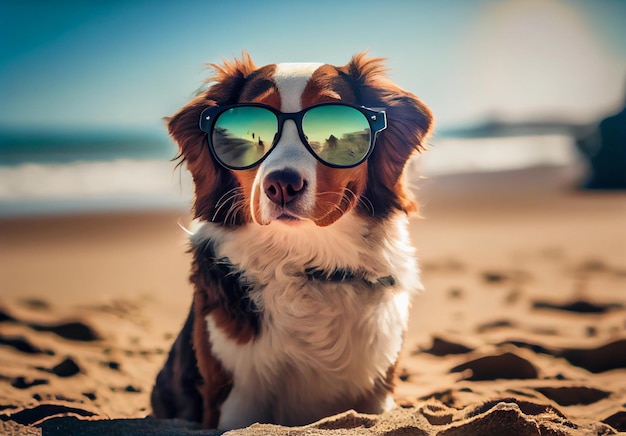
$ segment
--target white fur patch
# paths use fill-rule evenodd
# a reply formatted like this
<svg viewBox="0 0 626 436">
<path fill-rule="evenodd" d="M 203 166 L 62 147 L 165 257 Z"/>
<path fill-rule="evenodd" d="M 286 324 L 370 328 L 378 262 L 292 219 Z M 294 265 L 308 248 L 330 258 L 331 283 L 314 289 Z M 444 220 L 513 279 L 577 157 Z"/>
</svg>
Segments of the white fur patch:
<svg viewBox="0 0 626 436">
<path fill-rule="evenodd" d="M 319 63 L 278 63 L 276 67 L 273 78 L 281 97 L 281 109 L 283 113 L 296 112 L 302 109 L 301 98 L 303 92 L 309 80 L 315 71 L 323 64 Z"/>
<path fill-rule="evenodd" d="M 348 213 L 331 226 L 321 227 L 306 224 L 290 227 L 275 223 L 265 226 L 252 224 L 231 231 L 208 222 L 192 237 L 196 244 L 209 237 L 214 241 L 217 256 L 228 257 L 254 285 L 253 300 L 262 313 L 261 332 L 255 339 L 245 344 L 238 344 L 217 326 L 211 315 L 206 317 L 213 353 L 234 376 L 234 387 L 221 410 L 220 429 L 246 426 L 255 422 L 275 422 L 288 425 L 305 423 L 354 407 L 354 402 L 370 392 L 376 379 L 384 379 L 388 369 L 397 359 L 408 320 L 410 297 L 421 287 L 413 251 L 408 241 L 406 215 L 397 215 L 373 227 L 353 213 Z M 337 282 L 306 279 L 303 272 L 308 266 L 333 271 L 336 267 L 364 270 L 370 280 L 391 275 L 396 278 L 396 285 L 388 288 L 374 287 L 363 282 Z M 387 398 L 374 405 L 382 410 L 389 407 Z"/>
<path fill-rule="evenodd" d="M 281 138 L 275 148 L 259 167 L 255 179 L 252 192 L 252 208 L 256 206 L 258 200 L 262 224 L 267 224 L 281 212 L 265 195 L 262 188 L 264 178 L 272 172 L 288 169 L 295 171 L 306 181 L 306 191 L 298 200 L 298 210 L 292 211 L 304 218 L 312 211 L 315 205 L 316 179 L 316 169 L 318 162 L 305 147 L 298 133 L 295 123 L 291 120 L 287 120 L 283 126 Z M 282 63 L 277 65 L 273 78 L 281 98 L 281 111 L 287 113 L 297 112 L 302 109 L 301 96 L 314 72 L 323 64 L 317 63 Z"/>
</svg>

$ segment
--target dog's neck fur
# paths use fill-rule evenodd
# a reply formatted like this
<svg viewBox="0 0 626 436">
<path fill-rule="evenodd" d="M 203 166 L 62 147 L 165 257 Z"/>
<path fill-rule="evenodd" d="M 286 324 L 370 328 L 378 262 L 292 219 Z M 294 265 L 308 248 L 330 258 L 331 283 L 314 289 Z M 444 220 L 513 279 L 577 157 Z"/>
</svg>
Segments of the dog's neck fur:
<svg viewBox="0 0 626 436">
<path fill-rule="evenodd" d="M 376 286 L 387 287 L 393 287 L 396 283 L 396 278 L 392 275 L 378 278 L 373 281 L 368 277 L 368 273 L 363 270 L 354 270 L 342 268 L 336 268 L 330 271 L 324 270 L 313 266 L 305 268 L 299 275 L 313 281 L 317 280 L 335 283 L 362 283 L 372 287 Z M 219 257 L 216 252 L 213 239 L 210 239 L 202 242 L 202 246 L 194 248 L 194 252 L 201 253 L 203 260 L 220 270 L 219 276 L 223 279 L 230 277 L 234 277 L 241 285 L 245 285 L 248 281 L 244 270 L 240 270 L 226 257 Z"/>
<path fill-rule="evenodd" d="M 377 224 L 364 219 L 350 212 L 336 222 L 333 226 L 321 227 L 306 222 L 294 224 L 273 223 L 269 225 L 260 225 L 253 223 L 234 229 L 206 222 L 192 235 L 192 246 L 198 247 L 208 243 L 212 244 L 216 258 L 226 258 L 238 271 L 243 271 L 256 282 L 263 283 L 289 276 L 304 276 L 310 279 L 333 279 L 343 281 L 356 280 L 371 284 L 399 284 L 401 288 L 418 291 L 422 289 L 413 249 L 409 242 L 406 215 L 399 213 Z"/>
</svg>

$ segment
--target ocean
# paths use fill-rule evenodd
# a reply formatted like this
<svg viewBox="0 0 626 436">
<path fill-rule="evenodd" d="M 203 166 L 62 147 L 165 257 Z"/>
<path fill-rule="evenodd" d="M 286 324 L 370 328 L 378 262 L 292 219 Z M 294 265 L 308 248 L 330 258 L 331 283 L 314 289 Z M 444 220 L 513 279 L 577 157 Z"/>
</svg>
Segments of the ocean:
<svg viewBox="0 0 626 436">
<path fill-rule="evenodd" d="M 0 133 L 0 217 L 117 211 L 157 210 L 172 209 L 187 211 L 192 200 L 193 190 L 190 176 L 184 168 L 177 168 L 173 159 L 177 153 L 176 147 L 166 134 L 155 134 L 116 132 L 99 132 L 40 134 Z M 476 138 L 442 137 L 434 136 L 429 142 L 428 151 L 417 157 L 408 170 L 426 177 L 450 174 L 508 170 L 549 165 L 555 166 L 570 165 L 578 160 L 572 137 L 567 134 L 549 134 Z"/>
</svg>

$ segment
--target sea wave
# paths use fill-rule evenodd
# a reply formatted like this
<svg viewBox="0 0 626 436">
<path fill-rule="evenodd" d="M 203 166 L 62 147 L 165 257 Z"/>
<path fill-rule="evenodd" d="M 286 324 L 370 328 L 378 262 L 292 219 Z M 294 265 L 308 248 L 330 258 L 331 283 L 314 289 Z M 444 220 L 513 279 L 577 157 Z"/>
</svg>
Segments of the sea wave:
<svg viewBox="0 0 626 436">
<path fill-rule="evenodd" d="M 172 162 L 164 160 L 123 160 L 92 162 L 79 162 L 60 164 L 23 163 L 12 166 L 0 166 L 0 216 L 40 213 L 59 213 L 83 211 L 117 210 L 122 209 L 127 210 L 151 208 L 187 208 L 193 192 L 189 174 L 182 168 L 176 169 Z"/>
<path fill-rule="evenodd" d="M 8 166 L 0 166 L 0 216 L 146 209 L 173 209 L 188 210 L 193 194 L 191 177 L 183 167 L 176 168 L 173 162 L 164 159 L 143 160 L 120 159 L 109 161 L 88 161 L 50 164 L 40 163 L 24 163 Z M 410 170 L 422 176 L 508 170 L 544 165 L 562 166 L 574 164 L 578 159 L 570 135 L 541 135 L 520 137 L 459 139 L 445 138 L 432 140 L 428 150 L 419 156 Z"/>
<path fill-rule="evenodd" d="M 567 134 L 551 134 L 547 135 L 537 135 L 502 137 L 460 138 L 435 138 L 427 149 L 418 159 L 418 166 L 425 175 L 430 176 L 445 174 L 503 171 L 527 168 L 537 166 L 565 166 L 577 163 L 579 157 L 574 146 L 573 138 Z"/>
</svg>

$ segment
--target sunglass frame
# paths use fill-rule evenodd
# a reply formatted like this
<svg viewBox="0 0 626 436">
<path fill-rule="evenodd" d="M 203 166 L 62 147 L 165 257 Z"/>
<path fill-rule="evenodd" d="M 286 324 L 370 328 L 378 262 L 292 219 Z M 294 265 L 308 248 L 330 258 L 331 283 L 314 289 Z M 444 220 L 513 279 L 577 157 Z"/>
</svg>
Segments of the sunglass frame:
<svg viewBox="0 0 626 436">
<path fill-rule="evenodd" d="M 325 165 L 334 168 L 353 168 L 367 160 L 373 151 L 378 134 L 387 128 L 387 119 L 385 110 L 372 108 L 344 103 L 326 102 L 310 106 L 294 113 L 284 113 L 271 106 L 257 103 L 242 103 L 238 104 L 209 106 L 202 111 L 199 122 L 200 129 L 207 134 L 208 146 L 214 158 L 224 167 L 233 170 L 246 170 L 260 165 L 272 152 L 281 138 L 284 124 L 286 120 L 293 120 L 296 125 L 298 133 L 302 142 L 310 153 L 319 161 Z M 320 157 L 309 143 L 302 127 L 302 122 L 306 113 L 311 110 L 323 106 L 344 106 L 353 108 L 362 113 L 370 126 L 370 143 L 367 153 L 356 163 L 345 165 L 329 162 Z M 277 133 L 268 151 L 257 161 L 249 165 L 240 167 L 227 164 L 217 155 L 212 142 L 213 128 L 221 113 L 236 107 L 261 107 L 271 112 L 277 117 Z"/>
</svg>

